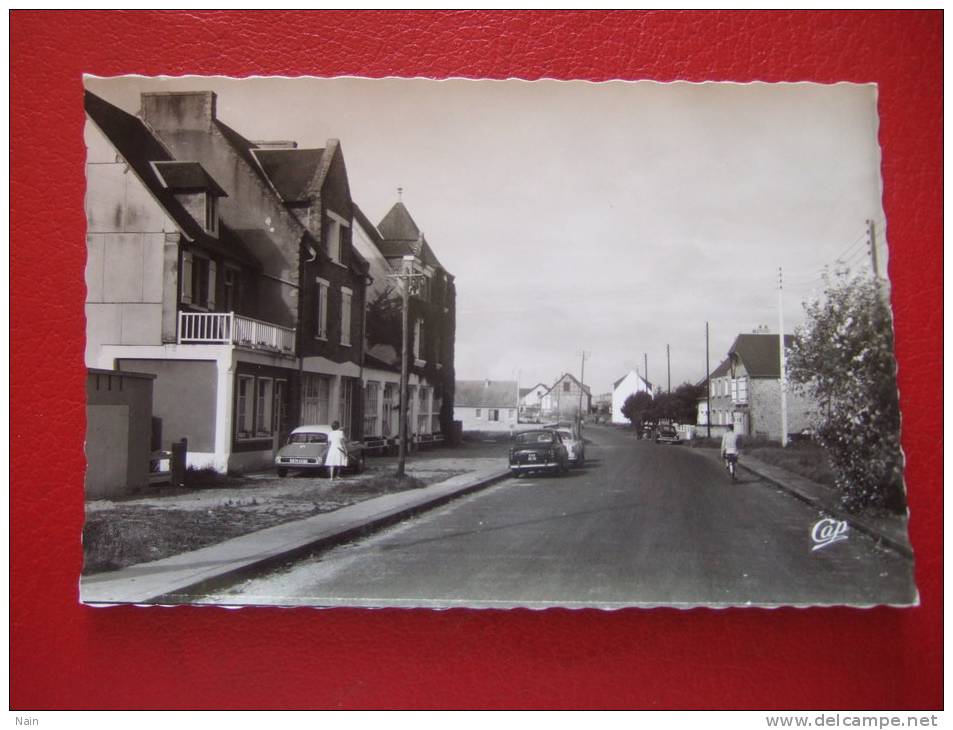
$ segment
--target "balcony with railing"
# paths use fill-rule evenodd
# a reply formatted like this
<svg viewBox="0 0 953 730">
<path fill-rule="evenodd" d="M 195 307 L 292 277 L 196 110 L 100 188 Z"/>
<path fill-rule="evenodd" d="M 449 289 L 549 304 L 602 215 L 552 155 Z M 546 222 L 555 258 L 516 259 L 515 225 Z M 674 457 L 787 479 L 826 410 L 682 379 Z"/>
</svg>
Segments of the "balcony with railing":
<svg viewBox="0 0 953 730">
<path fill-rule="evenodd" d="M 182 344 L 231 344 L 244 348 L 288 355 L 294 355 L 295 343 L 295 333 L 293 329 L 230 313 L 205 313 L 179 312 L 177 343 Z"/>
</svg>

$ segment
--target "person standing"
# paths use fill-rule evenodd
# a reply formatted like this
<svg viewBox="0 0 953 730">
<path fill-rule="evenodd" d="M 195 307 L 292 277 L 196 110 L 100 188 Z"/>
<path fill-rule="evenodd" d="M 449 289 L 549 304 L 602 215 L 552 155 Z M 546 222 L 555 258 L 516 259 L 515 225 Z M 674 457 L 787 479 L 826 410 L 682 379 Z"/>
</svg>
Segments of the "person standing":
<svg viewBox="0 0 953 730">
<path fill-rule="evenodd" d="M 343 468 L 347 466 L 347 461 L 346 436 L 340 428 L 340 422 L 334 421 L 331 425 L 332 430 L 328 438 L 328 451 L 325 461 L 325 466 L 329 467 L 330 479 L 333 480 L 335 476 L 335 472 L 338 467 Z"/>
</svg>

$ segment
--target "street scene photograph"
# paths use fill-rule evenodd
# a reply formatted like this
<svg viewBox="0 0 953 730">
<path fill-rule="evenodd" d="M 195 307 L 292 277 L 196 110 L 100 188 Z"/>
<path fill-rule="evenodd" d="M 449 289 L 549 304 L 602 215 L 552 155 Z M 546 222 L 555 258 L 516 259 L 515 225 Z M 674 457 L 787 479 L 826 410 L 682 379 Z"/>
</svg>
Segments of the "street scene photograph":
<svg viewBox="0 0 953 730">
<path fill-rule="evenodd" d="M 904 473 L 889 276 L 889 224 L 884 215 L 876 84 L 519 81 L 337 78 L 84 77 L 86 168 L 86 478 L 80 599 L 85 604 L 453 608 L 648 608 L 918 605 Z"/>
</svg>

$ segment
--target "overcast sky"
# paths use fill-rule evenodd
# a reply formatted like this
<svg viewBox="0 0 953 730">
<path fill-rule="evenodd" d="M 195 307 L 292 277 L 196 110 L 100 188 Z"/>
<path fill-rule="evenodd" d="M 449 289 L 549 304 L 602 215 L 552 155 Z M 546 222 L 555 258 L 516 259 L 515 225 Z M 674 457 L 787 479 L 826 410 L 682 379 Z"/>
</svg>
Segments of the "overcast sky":
<svg viewBox="0 0 953 730">
<path fill-rule="evenodd" d="M 785 272 L 784 327 L 789 333 L 802 319 L 801 301 L 818 285 L 821 268 L 843 256 L 857 266 L 867 265 L 866 218 L 877 220 L 881 247 L 884 236 L 875 85 L 536 82 L 402 79 L 131 79 L 87 79 L 87 88 L 130 112 L 138 112 L 140 91 L 210 89 L 218 93 L 218 118 L 250 139 L 293 139 L 303 147 L 323 147 L 329 137 L 341 140 L 353 198 L 376 223 L 397 200 L 397 186 L 404 187 L 403 201 L 458 286 L 456 377 L 552 383 L 563 371 L 579 375 L 581 351 L 589 351 L 585 379 L 596 394 L 609 391 L 613 382 L 648 359 L 648 379 L 666 387 L 666 344 L 671 346 L 671 386 L 705 376 L 705 321 L 710 322 L 712 370 L 724 356 L 734 337 L 763 324 L 778 332 L 778 266 Z"/>
</svg>

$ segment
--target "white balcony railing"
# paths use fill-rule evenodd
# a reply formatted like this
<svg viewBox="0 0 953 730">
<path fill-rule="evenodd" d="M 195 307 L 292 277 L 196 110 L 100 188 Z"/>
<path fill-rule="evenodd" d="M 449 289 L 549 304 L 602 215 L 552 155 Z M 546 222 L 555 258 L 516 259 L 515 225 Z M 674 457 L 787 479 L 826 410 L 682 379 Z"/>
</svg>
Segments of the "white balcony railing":
<svg viewBox="0 0 953 730">
<path fill-rule="evenodd" d="M 201 313 L 179 312 L 177 340 L 179 344 L 233 344 L 237 346 L 286 354 L 294 354 L 295 334 L 293 329 L 249 318 L 231 313 Z"/>
</svg>

